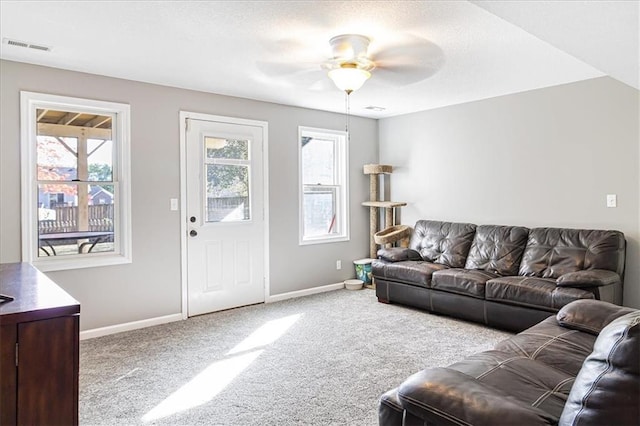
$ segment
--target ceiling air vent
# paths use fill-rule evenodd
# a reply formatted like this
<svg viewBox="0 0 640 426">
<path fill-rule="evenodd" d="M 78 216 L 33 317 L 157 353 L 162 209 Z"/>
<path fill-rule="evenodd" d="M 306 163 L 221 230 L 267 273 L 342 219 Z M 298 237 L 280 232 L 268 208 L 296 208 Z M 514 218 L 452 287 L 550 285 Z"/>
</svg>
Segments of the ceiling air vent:
<svg viewBox="0 0 640 426">
<path fill-rule="evenodd" d="M 51 51 L 51 47 L 34 44 L 21 41 L 4 38 L 3 41 L 5 44 L 18 47 L 29 48 L 37 50 L 44 51 L 48 52 Z"/>
</svg>

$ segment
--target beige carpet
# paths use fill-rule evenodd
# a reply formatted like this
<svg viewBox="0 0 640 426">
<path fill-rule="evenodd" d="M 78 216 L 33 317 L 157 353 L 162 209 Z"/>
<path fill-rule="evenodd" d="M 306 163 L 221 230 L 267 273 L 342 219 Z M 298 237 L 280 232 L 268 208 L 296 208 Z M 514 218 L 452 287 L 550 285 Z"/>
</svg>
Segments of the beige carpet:
<svg viewBox="0 0 640 426">
<path fill-rule="evenodd" d="M 445 366 L 469 354 L 490 348 L 510 333 L 397 305 L 378 304 L 373 290 L 364 289 L 357 291 L 340 290 L 276 303 L 251 306 L 202 316 L 174 323 L 82 341 L 80 349 L 80 420 L 82 425 L 377 425 L 377 400 L 383 392 L 396 386 L 410 374 L 428 366 Z"/>
</svg>

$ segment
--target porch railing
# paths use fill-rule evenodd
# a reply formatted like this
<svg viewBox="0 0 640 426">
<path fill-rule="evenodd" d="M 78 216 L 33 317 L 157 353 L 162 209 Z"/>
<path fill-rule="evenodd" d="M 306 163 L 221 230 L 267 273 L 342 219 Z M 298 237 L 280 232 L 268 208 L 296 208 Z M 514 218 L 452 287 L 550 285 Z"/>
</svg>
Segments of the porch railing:
<svg viewBox="0 0 640 426">
<path fill-rule="evenodd" d="M 55 214 L 55 219 L 49 220 L 39 220 L 39 234 L 79 231 L 77 218 L 78 216 L 78 206 L 58 206 L 51 209 Z M 113 231 L 114 215 L 114 204 L 100 204 L 98 205 L 92 205 L 88 206 L 88 231 Z"/>
</svg>

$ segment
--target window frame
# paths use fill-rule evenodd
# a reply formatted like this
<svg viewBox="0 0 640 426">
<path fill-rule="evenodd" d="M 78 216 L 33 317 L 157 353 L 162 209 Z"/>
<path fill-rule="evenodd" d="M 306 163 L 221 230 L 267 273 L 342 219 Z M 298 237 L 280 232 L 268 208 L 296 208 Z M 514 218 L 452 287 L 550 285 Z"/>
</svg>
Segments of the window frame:
<svg viewBox="0 0 640 426">
<path fill-rule="evenodd" d="M 21 129 L 20 141 L 21 149 L 21 194 L 22 222 L 21 226 L 22 248 L 22 261 L 30 263 L 42 271 L 54 271 L 132 263 L 131 218 L 130 145 L 130 106 L 126 104 L 24 91 L 20 91 L 21 111 L 20 123 Z M 114 248 L 113 252 L 89 253 L 60 256 L 38 256 L 38 194 L 37 157 L 37 116 L 35 111 L 39 109 L 59 109 L 71 111 L 113 115 L 115 118 L 112 130 L 113 150 L 112 181 L 117 188 L 114 195 L 116 204 L 114 212 Z"/>
<path fill-rule="evenodd" d="M 298 126 L 298 177 L 299 183 L 298 187 L 299 207 L 299 245 L 308 245 L 350 241 L 349 207 L 349 183 L 348 179 L 349 159 L 348 132 L 344 131 Z M 302 137 L 309 137 L 334 141 L 334 174 L 336 180 L 333 185 L 320 185 L 320 187 L 335 188 L 338 193 L 335 207 L 336 211 L 336 220 L 339 232 L 335 234 L 326 234 L 318 236 L 304 236 L 304 204 L 305 184 L 303 180 Z"/>
</svg>

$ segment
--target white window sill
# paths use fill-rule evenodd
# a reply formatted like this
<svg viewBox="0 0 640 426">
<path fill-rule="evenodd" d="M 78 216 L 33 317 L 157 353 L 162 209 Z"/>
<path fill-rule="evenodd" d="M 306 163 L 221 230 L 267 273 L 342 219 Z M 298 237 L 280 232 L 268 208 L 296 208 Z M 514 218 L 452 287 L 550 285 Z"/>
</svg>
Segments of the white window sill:
<svg viewBox="0 0 640 426">
<path fill-rule="evenodd" d="M 328 237 L 313 239 L 306 239 L 299 242 L 299 245 L 308 245 L 323 244 L 330 243 L 345 242 L 350 240 L 350 236 L 339 236 L 341 237 L 336 237 L 326 238 Z"/>
<path fill-rule="evenodd" d="M 73 256 L 61 256 L 58 258 L 54 257 L 38 260 L 31 262 L 32 265 L 41 271 L 45 272 L 78 269 L 95 267 L 108 266 L 133 263 L 131 257 L 127 257 L 122 255 L 106 254 L 108 255 L 99 255 L 87 257 L 87 255 Z"/>
</svg>

